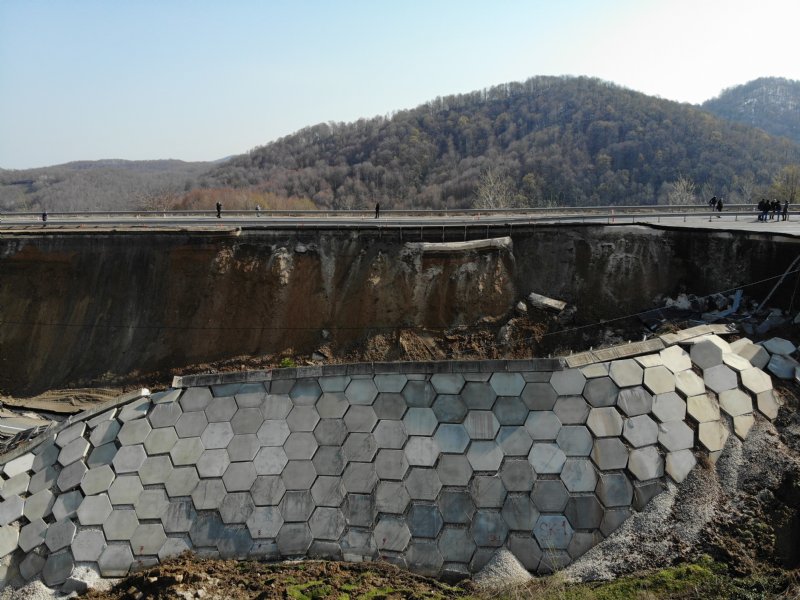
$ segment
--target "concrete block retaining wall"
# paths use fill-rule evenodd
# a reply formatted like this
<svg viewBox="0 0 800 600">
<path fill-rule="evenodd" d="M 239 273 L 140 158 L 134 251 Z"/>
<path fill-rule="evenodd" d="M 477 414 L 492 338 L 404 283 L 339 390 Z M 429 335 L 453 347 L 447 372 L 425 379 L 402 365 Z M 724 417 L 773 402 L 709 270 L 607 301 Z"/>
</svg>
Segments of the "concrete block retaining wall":
<svg viewBox="0 0 800 600">
<path fill-rule="evenodd" d="M 563 567 L 611 534 L 635 510 L 639 510 L 665 487 L 666 476 L 680 483 L 695 465 L 696 452 L 721 453 L 730 431 L 744 438 L 758 414 L 774 419 L 778 408 L 760 347 L 742 343 L 732 347 L 716 336 L 704 336 L 639 356 L 569 368 L 564 360 L 502 361 L 349 365 L 176 378 L 173 389 L 157 394 L 139 393 L 77 418 L 23 450 L 5 457 L 0 492 L 0 556 L 6 557 L 7 578 L 18 572 L 23 581 L 39 576 L 51 587 L 65 583 L 76 564 L 89 563 L 105 576 L 118 576 L 186 550 L 226 557 L 319 557 L 348 560 L 383 559 L 429 575 L 459 577 L 478 571 L 500 547 L 506 547 L 532 572 L 544 573 Z"/>
</svg>

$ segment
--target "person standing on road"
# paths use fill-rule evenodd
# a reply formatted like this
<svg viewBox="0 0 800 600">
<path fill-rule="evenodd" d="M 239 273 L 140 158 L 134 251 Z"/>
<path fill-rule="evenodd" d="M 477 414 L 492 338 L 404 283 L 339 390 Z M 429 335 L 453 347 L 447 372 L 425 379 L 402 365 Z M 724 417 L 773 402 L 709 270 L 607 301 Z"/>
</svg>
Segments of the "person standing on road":
<svg viewBox="0 0 800 600">
<path fill-rule="evenodd" d="M 717 198 L 718 197 L 714 196 L 709 200 L 709 207 L 712 211 L 716 208 L 717 202 Z"/>
<path fill-rule="evenodd" d="M 375 206 L 375 219 L 377 219 L 379 218 L 380 208 L 380 204 L 378 201 Z"/>
<path fill-rule="evenodd" d="M 42 222 L 47 222 L 48 215 L 46 209 L 42 211 Z"/>
<path fill-rule="evenodd" d="M 716 201 L 716 210 L 720 213 L 722 212 L 723 208 L 723 202 L 721 198 Z M 721 214 L 720 216 L 718 213 L 717 218 L 721 218 Z"/>
<path fill-rule="evenodd" d="M 780 210 L 780 202 L 776 199 L 774 199 L 771 204 L 771 208 L 772 212 L 771 219 L 774 218 L 774 219 L 778 220 L 778 214 Z"/>
<path fill-rule="evenodd" d="M 222 205 L 220 201 L 216 202 L 216 216 L 217 218 L 221 218 L 221 215 Z"/>
<path fill-rule="evenodd" d="M 782 220 L 785 221 L 788 219 L 788 214 L 789 204 L 788 200 L 785 200 L 783 207 L 782 216 Z"/>
</svg>

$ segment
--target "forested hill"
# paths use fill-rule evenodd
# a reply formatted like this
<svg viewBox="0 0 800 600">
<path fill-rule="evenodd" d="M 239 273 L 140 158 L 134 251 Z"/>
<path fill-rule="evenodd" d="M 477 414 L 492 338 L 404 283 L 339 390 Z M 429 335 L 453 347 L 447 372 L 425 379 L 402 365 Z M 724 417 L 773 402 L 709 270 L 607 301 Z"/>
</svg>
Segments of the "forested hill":
<svg viewBox="0 0 800 600">
<path fill-rule="evenodd" d="M 204 187 L 253 186 L 278 195 L 311 198 L 319 207 L 368 207 L 377 201 L 391 207 L 465 207 L 479 199 L 486 204 L 542 205 L 648 204 L 675 201 L 676 184 L 699 198 L 716 193 L 732 200 L 752 197 L 755 189 L 769 184 L 783 165 L 800 163 L 800 146 L 757 129 L 720 119 L 696 107 L 656 98 L 595 79 L 582 77 L 536 77 L 521 83 L 511 83 L 476 92 L 437 99 L 412 110 L 348 124 L 322 124 L 310 127 L 222 164 L 202 179 Z"/>
<path fill-rule="evenodd" d="M 760 128 L 773 135 L 786 137 L 800 144 L 800 81 L 790 80 L 783 78 L 760 78 L 750 82 L 724 90 L 719 96 L 703 103 L 702 108 L 720 117 Z"/>
</svg>

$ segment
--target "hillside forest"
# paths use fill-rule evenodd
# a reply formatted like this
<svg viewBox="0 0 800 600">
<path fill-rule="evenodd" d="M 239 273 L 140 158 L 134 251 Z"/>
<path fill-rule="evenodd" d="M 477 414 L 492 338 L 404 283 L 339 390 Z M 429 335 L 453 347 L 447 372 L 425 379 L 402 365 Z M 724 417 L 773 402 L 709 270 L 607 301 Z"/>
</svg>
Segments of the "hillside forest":
<svg viewBox="0 0 800 600">
<path fill-rule="evenodd" d="M 767 134 L 763 122 L 746 124 L 734 115 L 724 118 L 711 113 L 719 108 L 719 101 L 729 97 L 728 106 L 744 101 L 729 98 L 740 90 L 728 90 L 702 107 L 660 99 L 588 77 L 534 77 L 524 82 L 506 84 L 466 94 L 441 97 L 413 109 L 349 123 L 320 123 L 217 164 L 170 162 L 162 167 L 137 163 L 77 163 L 29 171 L 0 171 L 0 210 L 152 208 L 211 209 L 217 200 L 231 208 L 307 208 L 346 209 L 368 208 L 379 202 L 386 208 L 451 208 L 687 204 L 701 202 L 716 194 L 729 202 L 756 202 L 762 195 L 799 201 L 800 145 L 789 137 Z M 800 100 L 798 87 L 783 87 L 780 93 L 761 95 L 785 105 Z M 763 101 L 787 132 L 791 134 L 791 120 L 800 118 L 797 111 L 775 112 L 773 105 Z"/>
</svg>

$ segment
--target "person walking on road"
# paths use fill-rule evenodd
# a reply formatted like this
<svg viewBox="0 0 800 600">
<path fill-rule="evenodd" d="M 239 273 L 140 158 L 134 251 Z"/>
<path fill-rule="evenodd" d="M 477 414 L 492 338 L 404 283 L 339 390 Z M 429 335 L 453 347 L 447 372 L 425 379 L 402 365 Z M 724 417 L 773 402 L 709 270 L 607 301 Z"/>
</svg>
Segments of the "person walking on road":
<svg viewBox="0 0 800 600">
<path fill-rule="evenodd" d="M 220 201 L 216 202 L 216 216 L 217 218 L 221 218 L 221 215 L 222 205 Z"/>
<path fill-rule="evenodd" d="M 375 206 L 375 219 L 377 219 L 379 218 L 380 208 L 380 204 L 378 201 Z"/>
<path fill-rule="evenodd" d="M 721 198 L 719 198 L 716 203 L 716 210 L 720 213 L 722 212 L 723 208 L 723 202 Z M 720 216 L 718 213 L 717 218 L 721 218 L 721 214 Z"/>
<path fill-rule="evenodd" d="M 788 200 L 785 200 L 783 207 L 782 214 L 782 220 L 785 221 L 788 219 L 788 214 L 789 204 Z"/>
</svg>

